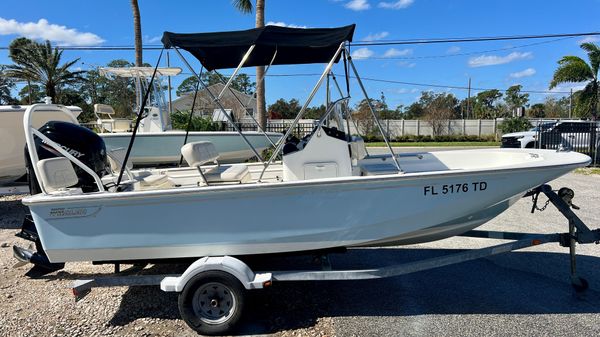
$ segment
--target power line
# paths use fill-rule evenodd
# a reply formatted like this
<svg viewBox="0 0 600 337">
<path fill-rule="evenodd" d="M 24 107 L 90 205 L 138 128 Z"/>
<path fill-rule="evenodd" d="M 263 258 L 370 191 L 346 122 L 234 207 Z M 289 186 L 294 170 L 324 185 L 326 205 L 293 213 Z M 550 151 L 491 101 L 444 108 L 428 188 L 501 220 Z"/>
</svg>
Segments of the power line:
<svg viewBox="0 0 600 337">
<path fill-rule="evenodd" d="M 352 42 L 348 45 L 353 46 L 366 46 L 389 45 L 431 44 L 444 43 L 457 43 L 478 42 L 495 41 L 518 40 L 553 38 L 560 38 L 590 36 L 599 36 L 600 32 L 586 32 L 584 33 L 545 34 L 537 35 L 523 35 L 501 36 L 477 37 L 449 38 L 425 38 L 415 39 L 393 40 L 364 41 Z M 120 50 L 135 50 L 135 46 L 127 45 L 101 46 L 60 46 L 53 47 L 65 50 L 96 50 L 100 51 L 105 50 L 109 51 Z M 163 48 L 162 45 L 154 44 L 149 44 L 143 47 L 144 50 L 159 50 Z M 9 46 L 0 46 L 0 50 L 8 50 Z"/>
<path fill-rule="evenodd" d="M 440 84 L 424 83 L 400 81 L 383 79 L 368 77 L 361 77 L 361 79 L 365 81 L 385 83 L 394 84 L 398 84 L 434 88 L 454 89 L 465 90 L 469 90 L 469 86 L 446 85 Z M 288 74 L 267 74 L 266 77 L 312 77 L 321 76 L 321 73 L 292 73 Z M 571 92 L 565 91 L 554 91 L 532 90 L 520 90 L 520 92 L 538 94 L 568 94 Z M 508 89 L 487 88 L 479 87 L 470 87 L 471 90 L 478 91 L 498 90 L 505 93 Z M 246 74 L 247 76 L 254 77 L 257 75 L 251 74 Z M 345 75 L 335 75 L 338 77 L 345 78 Z M 351 79 L 356 79 L 356 76 L 350 76 Z M 180 73 L 186 75 L 191 75 L 191 73 Z M 230 75 L 222 74 L 226 77 Z"/>
<path fill-rule="evenodd" d="M 496 36 L 486 37 L 458 38 L 448 38 L 426 39 L 389 40 L 385 40 L 366 42 L 359 42 L 351 43 L 352 46 L 364 46 L 387 45 L 421 44 L 453 43 L 476 42 L 496 41 L 515 40 L 537 39 L 548 38 L 574 37 L 589 36 L 595 36 L 600 35 L 600 32 L 588 32 L 586 33 L 575 33 L 553 34 L 531 35 Z"/>
<path fill-rule="evenodd" d="M 375 60 L 406 60 L 429 59 L 442 58 L 462 56 L 466 56 L 483 54 L 487 53 L 517 49 L 539 45 L 551 43 L 574 38 L 575 37 L 566 37 L 552 40 L 520 45 L 511 47 L 492 49 L 477 51 L 458 53 L 436 55 L 432 55 L 403 57 L 384 57 L 386 56 L 378 57 L 355 57 L 355 59 L 366 60 L 374 59 Z"/>
</svg>

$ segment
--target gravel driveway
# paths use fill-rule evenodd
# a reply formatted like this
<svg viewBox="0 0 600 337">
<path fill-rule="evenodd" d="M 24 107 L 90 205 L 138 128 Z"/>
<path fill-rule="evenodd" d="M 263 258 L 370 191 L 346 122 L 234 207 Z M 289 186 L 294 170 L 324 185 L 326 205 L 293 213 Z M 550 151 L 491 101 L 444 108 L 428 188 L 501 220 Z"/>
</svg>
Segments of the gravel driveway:
<svg viewBox="0 0 600 337">
<path fill-rule="evenodd" d="M 550 244 L 503 255 L 404 276 L 372 281 L 277 283 L 269 290 L 251 292 L 241 333 L 281 336 L 374 336 L 378 335 L 419 336 L 511 336 L 518 335 L 587 336 L 600 335 L 600 247 L 593 245 L 579 246 L 578 270 L 590 283 L 590 289 L 582 294 L 575 293 L 570 286 L 567 249 Z M 93 290 L 83 301 L 75 303 L 68 287 L 72 280 L 92 274 L 106 274 L 112 272 L 112 266 L 94 266 L 89 263 L 71 263 L 62 271 L 37 279 L 27 278 L 27 267 L 13 268 L 11 245 L 24 242 L 14 236 L 25 211 L 18 196 L 0 198 L 0 336 L 196 336 L 179 318 L 176 294 L 161 292 L 157 287 L 109 288 Z M 458 249 L 483 247 L 498 241 L 479 239 L 453 238 L 416 246 L 354 251 L 332 257 L 332 262 L 339 267 L 375 266 L 436 256 Z M 551 206 L 543 213 L 530 214 L 531 202 L 524 199 L 480 229 L 549 233 L 566 231 L 565 221 Z M 600 192 L 600 176 L 571 174 L 552 182 L 553 187 L 569 186 L 577 192 L 573 202 L 582 208 L 577 214 L 591 227 L 600 227 Z M 311 263 L 309 258 L 288 258 L 271 262 L 296 266 Z M 174 272 L 174 266 L 149 266 L 144 272 Z"/>
</svg>

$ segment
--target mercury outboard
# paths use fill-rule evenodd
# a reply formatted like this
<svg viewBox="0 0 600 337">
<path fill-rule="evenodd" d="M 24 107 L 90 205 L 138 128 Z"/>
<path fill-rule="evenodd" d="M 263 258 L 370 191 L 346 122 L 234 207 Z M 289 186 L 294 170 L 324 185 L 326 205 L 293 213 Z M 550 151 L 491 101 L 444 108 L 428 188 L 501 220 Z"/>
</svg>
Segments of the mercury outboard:
<svg viewBox="0 0 600 337">
<path fill-rule="evenodd" d="M 89 167 L 101 177 L 110 171 L 105 146 L 103 139 L 91 130 L 76 124 L 58 121 L 49 121 L 38 130 L 47 137 L 58 144 L 70 154 Z M 32 273 L 38 276 L 64 268 L 64 263 L 51 263 L 45 253 L 37 232 L 34 222 L 30 215 L 26 215 L 20 232 L 15 235 L 36 244 L 34 250 L 13 246 L 13 255 L 22 263 L 32 263 L 37 270 Z M 78 166 L 73 165 L 79 181 L 74 187 L 80 188 L 85 192 L 97 191 L 98 189 L 93 178 Z M 36 151 L 40 160 L 56 157 L 63 157 L 60 153 L 36 136 L 35 141 Z M 26 147 L 25 153 L 30 193 L 35 194 L 42 192 L 35 175 L 28 152 Z"/>
</svg>

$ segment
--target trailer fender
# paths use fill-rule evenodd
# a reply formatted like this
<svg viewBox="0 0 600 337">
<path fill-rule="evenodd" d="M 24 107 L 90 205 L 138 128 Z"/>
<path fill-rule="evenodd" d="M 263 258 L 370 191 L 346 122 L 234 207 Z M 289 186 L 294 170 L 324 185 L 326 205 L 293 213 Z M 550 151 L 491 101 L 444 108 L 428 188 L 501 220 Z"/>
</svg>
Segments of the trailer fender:
<svg viewBox="0 0 600 337">
<path fill-rule="evenodd" d="M 233 257 L 227 256 L 219 257 L 204 257 L 194 262 L 186 269 L 184 273 L 179 276 L 173 277 L 165 277 L 160 284 L 161 290 L 168 292 L 181 292 L 189 281 L 195 276 L 200 273 L 208 271 L 220 271 L 228 273 L 238 279 L 247 290 L 256 289 L 260 289 L 271 282 L 272 278 L 272 273 L 255 273 L 242 261 Z"/>
</svg>

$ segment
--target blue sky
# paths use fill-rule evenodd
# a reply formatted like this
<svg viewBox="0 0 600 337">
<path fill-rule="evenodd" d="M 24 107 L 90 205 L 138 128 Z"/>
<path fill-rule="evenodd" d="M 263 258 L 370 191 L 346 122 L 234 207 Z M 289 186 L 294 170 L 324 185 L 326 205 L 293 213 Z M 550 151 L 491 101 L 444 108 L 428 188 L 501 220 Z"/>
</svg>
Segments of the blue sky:
<svg viewBox="0 0 600 337">
<path fill-rule="evenodd" d="M 600 31 L 598 20 L 600 0 L 580 0 L 575 2 L 530 0 L 477 1 L 473 0 L 308 0 L 300 1 L 266 0 L 266 22 L 307 27 L 334 27 L 353 23 L 357 24 L 354 41 L 403 39 L 566 33 Z M 466 86 L 469 76 L 473 87 L 506 89 L 509 85 L 520 84 L 527 90 L 546 90 L 558 59 L 564 55 L 584 55 L 577 46 L 585 38 L 579 38 L 557 39 L 420 45 L 380 46 L 366 49 L 352 48 L 358 69 L 363 77 L 447 86 Z M 7 46 L 17 35 L 38 39 L 49 39 L 57 45 L 79 45 L 117 46 L 133 44 L 133 28 L 130 2 L 125 0 L 85 1 L 66 0 L 56 1 L 30 0 L 26 2 L 11 2 L 4 5 L 0 17 L 0 46 Z M 245 29 L 254 27 L 254 16 L 241 14 L 234 9 L 229 0 L 181 0 L 161 1 L 139 0 L 145 44 L 157 45 L 163 31 L 184 32 L 200 32 Z M 466 96 L 466 90 L 446 88 L 432 88 L 403 84 L 389 84 L 366 81 L 367 90 L 372 97 L 379 97 L 383 91 L 390 106 L 413 103 L 422 90 L 449 91 L 461 98 Z M 295 78 L 267 78 L 267 104 L 281 97 L 305 99 L 317 78 L 308 76 Z M 64 59 L 82 58 L 78 66 L 85 70 L 117 58 L 134 59 L 133 51 L 65 51 Z M 323 65 L 273 67 L 272 74 L 321 72 Z M 155 64 L 158 51 L 144 51 L 144 62 Z M 532 102 L 543 101 L 547 94 L 531 94 Z M 11 63 L 3 49 L 0 53 L 0 64 Z M 184 67 L 172 53 L 172 65 Z M 358 89 L 352 86 L 353 97 L 360 99 Z M 568 91 L 572 86 L 560 86 L 556 91 Z M 318 94 L 315 103 L 321 103 L 324 95 Z M 244 70 L 253 75 L 254 69 Z M 599 38 L 585 39 L 598 42 Z M 173 81 L 178 84 L 183 78 Z"/>
</svg>

